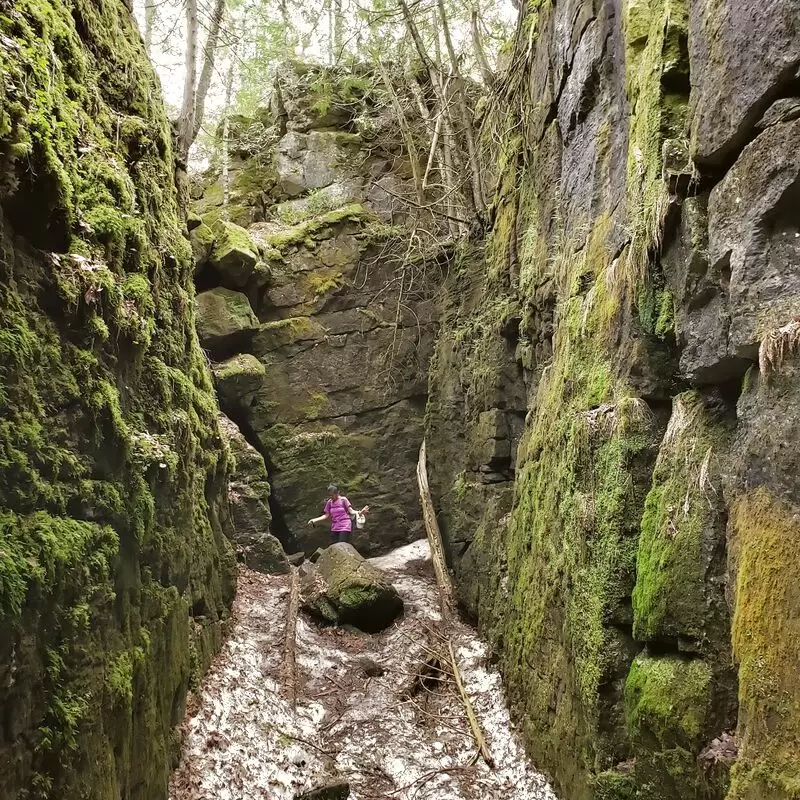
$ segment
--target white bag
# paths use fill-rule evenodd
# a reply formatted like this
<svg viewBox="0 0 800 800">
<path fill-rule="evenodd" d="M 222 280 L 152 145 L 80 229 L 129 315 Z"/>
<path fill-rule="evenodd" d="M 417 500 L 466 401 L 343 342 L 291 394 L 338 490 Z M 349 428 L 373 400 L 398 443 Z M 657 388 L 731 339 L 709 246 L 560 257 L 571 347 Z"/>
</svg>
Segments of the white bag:
<svg viewBox="0 0 800 800">
<path fill-rule="evenodd" d="M 357 529 L 363 529 L 365 525 L 366 521 L 366 517 L 363 513 L 356 511 L 355 517 L 356 525 Z"/>
</svg>

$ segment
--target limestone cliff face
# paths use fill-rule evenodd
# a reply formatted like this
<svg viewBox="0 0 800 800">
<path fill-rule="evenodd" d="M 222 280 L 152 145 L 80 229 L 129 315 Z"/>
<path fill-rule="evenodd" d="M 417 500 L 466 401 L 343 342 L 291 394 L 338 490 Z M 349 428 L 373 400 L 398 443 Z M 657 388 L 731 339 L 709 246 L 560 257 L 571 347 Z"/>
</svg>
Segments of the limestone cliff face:
<svg viewBox="0 0 800 800">
<path fill-rule="evenodd" d="M 431 374 L 427 429 L 430 465 L 462 602 L 496 646 L 510 694 L 537 765 L 551 773 L 565 798 L 796 798 L 800 725 L 798 550 L 800 480 L 797 466 L 800 304 L 800 251 L 797 212 L 800 189 L 799 11 L 796 3 L 697 2 L 693 0 L 528 2 L 493 113 L 501 147 L 501 182 L 493 206 L 493 226 L 486 244 L 464 251 L 451 281 Z"/>
<path fill-rule="evenodd" d="M 0 798 L 165 798 L 171 757 L 175 751 L 171 727 L 182 720 L 186 689 L 206 667 L 220 640 L 235 581 L 233 550 L 227 539 L 228 448 L 220 434 L 212 380 L 193 328 L 190 246 L 180 232 L 169 128 L 158 99 L 160 92 L 127 6 L 120 0 L 20 0 L 0 4 L 0 479 Z"/>
<path fill-rule="evenodd" d="M 431 247 L 430 220 L 410 219 L 409 206 L 400 201 L 410 193 L 409 167 L 392 120 L 374 100 L 375 75 L 293 64 L 280 71 L 271 108 L 250 119 L 232 119 L 228 204 L 221 170 L 215 168 L 197 190 L 192 235 L 197 260 L 198 326 L 201 342 L 211 358 L 221 405 L 268 461 L 274 531 L 290 549 L 312 550 L 330 539 L 326 527 L 308 528 L 306 520 L 321 513 L 328 483 L 335 481 L 355 505 L 370 504 L 369 527 L 353 540 L 362 553 L 378 552 L 419 536 L 420 526 L 414 482 L 414 465 L 422 434 L 434 321 L 430 287 L 441 273 L 442 249 Z"/>
</svg>

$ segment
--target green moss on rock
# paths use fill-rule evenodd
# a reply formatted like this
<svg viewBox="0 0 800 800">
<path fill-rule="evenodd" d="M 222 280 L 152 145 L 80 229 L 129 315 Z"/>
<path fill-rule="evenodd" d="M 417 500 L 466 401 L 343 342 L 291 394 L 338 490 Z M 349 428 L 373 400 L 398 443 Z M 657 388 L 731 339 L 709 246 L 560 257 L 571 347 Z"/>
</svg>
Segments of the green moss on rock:
<svg viewBox="0 0 800 800">
<path fill-rule="evenodd" d="M 712 697 L 712 669 L 703 661 L 672 656 L 654 657 L 641 655 L 633 662 L 625 687 L 625 709 L 626 719 L 636 758 L 637 798 L 683 798 L 696 796 L 700 785 L 696 757 L 708 731 Z"/>
<path fill-rule="evenodd" d="M 265 375 L 264 365 L 255 357 L 249 354 L 239 354 L 213 366 L 213 372 L 218 392 L 222 402 L 233 404 L 246 403 L 261 386 Z"/>
<path fill-rule="evenodd" d="M 662 145 L 666 139 L 682 140 L 688 109 L 688 5 L 686 0 L 669 0 L 665 2 L 636 1 L 626 4 L 625 26 L 626 42 L 626 90 L 631 109 L 630 131 L 628 149 L 628 199 L 632 224 L 632 243 L 626 262 L 629 284 L 638 290 L 645 286 L 649 270 L 650 252 L 658 250 L 661 243 L 669 196 L 669 186 L 662 176 Z M 656 285 L 656 297 L 646 299 L 657 309 L 649 314 L 653 319 L 653 329 L 662 317 L 662 300 Z M 660 326 L 666 331 L 666 316 Z"/>
<path fill-rule="evenodd" d="M 244 287 L 248 282 L 258 261 L 258 249 L 245 229 L 233 223 L 220 220 L 213 226 L 214 244 L 209 258 L 210 262 L 220 274 L 224 282 L 228 282 L 235 287 Z"/>
<path fill-rule="evenodd" d="M 238 349 L 258 329 L 259 323 L 245 294 L 222 287 L 218 287 L 199 294 L 196 299 L 197 319 L 197 330 L 201 345 L 213 351 Z"/>
<path fill-rule="evenodd" d="M 650 735 L 654 736 L 662 747 L 680 746 L 689 750 L 701 740 L 710 706 L 710 687 L 712 674 L 708 665 L 700 659 L 686 659 L 675 656 L 651 657 L 641 655 L 635 660 L 628 675 L 625 692 L 626 718 L 630 732 L 635 739 Z"/>
<path fill-rule="evenodd" d="M 190 232 L 190 242 L 194 259 L 194 271 L 195 276 L 205 266 L 209 259 L 214 243 L 215 238 L 214 233 L 211 227 L 201 221 L 199 225 L 195 226 Z"/>
<path fill-rule="evenodd" d="M 366 223 L 372 218 L 360 203 L 352 203 L 310 218 L 292 226 L 288 226 L 271 231 L 265 235 L 265 241 L 279 251 L 307 243 L 313 246 L 313 238 L 325 229 L 347 222 Z"/>
<path fill-rule="evenodd" d="M 203 617 L 209 643 L 217 644 L 235 581 L 233 551 L 224 534 L 228 454 L 218 428 L 210 374 L 197 342 L 191 303 L 189 244 L 181 234 L 168 123 L 158 101 L 159 89 L 128 8 L 117 0 L 77 0 L 71 3 L 22 0 L 0 10 L 0 70 L 4 79 L 0 102 L 0 610 L 5 633 L 0 644 L 0 672 L 15 669 L 15 680 L 0 690 L 0 704 L 13 727 L 3 746 L 3 791 L 10 796 L 108 798 L 136 792 L 143 798 L 167 794 L 169 728 L 181 720 L 190 667 L 189 610 Z"/>
<path fill-rule="evenodd" d="M 786 800 L 800 796 L 800 764 L 797 758 L 797 747 L 800 740 L 800 674 L 797 669 L 797 644 L 800 639 L 800 586 L 798 582 L 797 507 L 772 495 L 763 487 L 737 497 L 732 507 L 731 526 L 736 549 L 737 571 L 732 635 L 734 656 L 739 666 L 740 725 L 742 729 L 739 758 L 733 769 L 729 799 L 736 800 L 764 797 Z"/>
<path fill-rule="evenodd" d="M 672 417 L 664 439 L 653 475 L 653 486 L 646 499 L 637 558 L 637 580 L 633 595 L 634 633 L 639 640 L 687 638 L 704 650 L 726 651 L 728 620 L 721 589 L 715 595 L 707 580 L 710 570 L 724 570 L 718 554 L 725 537 L 726 515 L 721 491 L 720 460 L 726 458 L 729 432 L 727 421 L 715 417 L 707 408 L 701 394 L 687 391 L 674 399 Z"/>
</svg>

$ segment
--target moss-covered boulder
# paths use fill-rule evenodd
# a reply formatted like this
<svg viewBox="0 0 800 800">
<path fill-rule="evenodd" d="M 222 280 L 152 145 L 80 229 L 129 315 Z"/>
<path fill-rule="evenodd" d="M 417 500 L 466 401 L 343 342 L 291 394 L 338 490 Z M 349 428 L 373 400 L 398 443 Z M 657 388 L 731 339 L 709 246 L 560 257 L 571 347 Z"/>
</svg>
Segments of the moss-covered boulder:
<svg viewBox="0 0 800 800">
<path fill-rule="evenodd" d="M 234 352 L 245 344 L 258 329 L 259 324 L 248 299 L 244 294 L 222 287 L 218 287 L 199 294 L 196 299 L 197 330 L 201 345 L 212 352 Z"/>
<path fill-rule="evenodd" d="M 640 655 L 633 663 L 625 686 L 625 707 L 626 721 L 636 758 L 635 774 L 639 797 L 676 797 L 685 798 L 698 796 L 701 788 L 696 762 L 699 747 L 708 740 L 710 723 L 712 719 L 712 671 L 704 661 L 673 656 L 656 656 Z"/>
<path fill-rule="evenodd" d="M 210 226 L 200 221 L 201 222 L 190 230 L 189 238 L 194 259 L 194 275 L 199 274 L 208 262 L 210 256 L 214 245 L 214 233 Z"/>
<path fill-rule="evenodd" d="M 222 362 L 214 364 L 212 368 L 218 393 L 223 406 L 230 406 L 247 405 L 261 386 L 265 375 L 265 369 L 262 363 L 253 355 L 244 353 L 236 355 Z"/>
<path fill-rule="evenodd" d="M 721 661 L 729 662 L 729 615 L 724 593 L 726 564 L 723 557 L 727 517 L 722 490 L 722 468 L 729 457 L 731 422 L 720 410 L 714 408 L 715 398 L 692 390 L 676 396 L 673 401 L 673 412 L 663 440 L 653 475 L 653 485 L 645 501 L 637 560 L 637 578 L 633 593 L 634 635 L 641 641 L 673 642 L 684 650 L 716 654 Z"/>
<path fill-rule="evenodd" d="M 403 611 L 403 602 L 396 590 L 382 571 L 364 559 L 349 543 L 335 543 L 321 554 L 314 567 L 306 565 L 305 579 L 302 584 L 304 608 L 326 621 L 352 625 L 367 632 L 378 632 L 392 623 Z"/>
<path fill-rule="evenodd" d="M 224 283 L 236 288 L 241 288 L 247 285 L 259 260 L 258 249 L 245 229 L 233 223 L 222 220 L 218 220 L 213 227 L 214 243 L 209 259 L 210 264 L 216 269 Z"/>
</svg>

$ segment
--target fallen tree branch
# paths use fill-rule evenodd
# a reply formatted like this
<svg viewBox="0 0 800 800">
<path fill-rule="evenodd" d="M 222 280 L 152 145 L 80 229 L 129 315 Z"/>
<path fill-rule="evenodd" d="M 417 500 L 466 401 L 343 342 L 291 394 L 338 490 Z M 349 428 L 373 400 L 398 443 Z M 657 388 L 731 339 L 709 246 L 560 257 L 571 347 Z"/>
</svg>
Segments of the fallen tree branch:
<svg viewBox="0 0 800 800">
<path fill-rule="evenodd" d="M 426 444 L 424 439 L 420 449 L 417 471 L 418 484 L 423 514 L 423 518 L 431 552 L 439 593 L 442 616 L 447 630 L 454 615 L 455 606 L 453 589 L 446 563 L 445 553 L 440 531 L 436 517 L 428 481 L 426 459 Z"/>
<path fill-rule="evenodd" d="M 495 765 L 487 746 L 478 720 L 469 698 L 464 687 L 457 662 L 453 645 L 452 640 L 448 642 L 449 653 L 457 687 L 463 703 L 468 719 L 472 733 L 481 756 L 489 767 L 493 769 Z"/>
<path fill-rule="evenodd" d="M 454 592 L 447 567 L 442 539 L 436 516 L 427 476 L 426 445 L 424 439 L 420 449 L 417 471 L 418 484 L 423 513 L 423 518 L 431 552 L 439 593 L 442 616 L 442 631 L 446 635 L 448 651 L 454 677 L 479 754 L 492 770 L 495 765 L 483 735 L 481 727 L 463 683 L 451 636 L 446 633 L 453 629 L 455 610 Z"/>
</svg>

